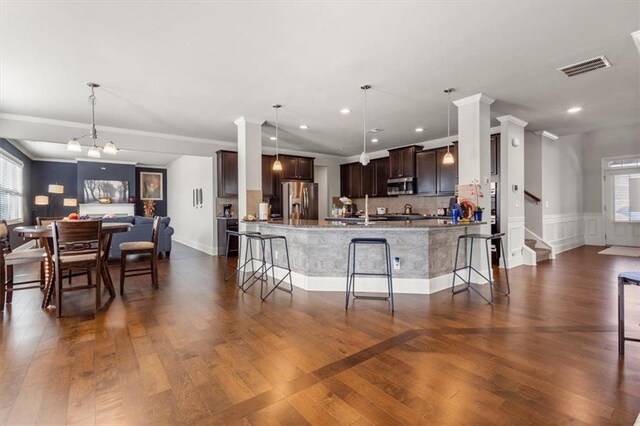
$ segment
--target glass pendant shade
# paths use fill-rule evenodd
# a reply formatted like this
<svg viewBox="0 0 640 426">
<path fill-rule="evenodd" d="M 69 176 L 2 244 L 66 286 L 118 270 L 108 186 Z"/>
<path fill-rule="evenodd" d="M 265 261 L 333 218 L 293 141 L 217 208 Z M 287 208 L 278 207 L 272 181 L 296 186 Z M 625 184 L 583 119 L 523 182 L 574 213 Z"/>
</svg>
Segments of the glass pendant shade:
<svg viewBox="0 0 640 426">
<path fill-rule="evenodd" d="M 448 151 L 444 156 L 442 162 L 444 165 L 448 165 L 453 164 L 456 162 L 452 153 Z"/>
<path fill-rule="evenodd" d="M 109 154 L 115 155 L 118 151 L 114 143 L 110 141 L 104 146 L 103 151 L 104 153 Z"/>
<path fill-rule="evenodd" d="M 69 207 L 73 207 L 77 206 L 77 199 L 75 198 L 64 198 L 63 203 L 64 206 Z"/>
<path fill-rule="evenodd" d="M 278 160 L 276 160 L 273 165 L 272 170 L 275 171 L 282 171 L 282 165 L 280 161 Z"/>
<path fill-rule="evenodd" d="M 43 195 L 39 195 L 35 197 L 35 204 L 38 205 L 48 205 L 49 201 L 48 196 Z"/>
<path fill-rule="evenodd" d="M 101 156 L 100 149 L 96 146 L 95 145 L 88 149 L 87 156 L 93 158 L 100 158 Z"/>
<path fill-rule="evenodd" d="M 81 152 L 82 150 L 82 148 L 80 144 L 77 139 L 73 138 L 74 139 L 69 140 L 67 144 L 67 149 L 68 151 L 77 152 Z"/>
<path fill-rule="evenodd" d="M 53 184 L 49 184 L 48 187 L 48 191 L 49 193 L 58 194 L 63 194 L 64 192 L 64 187 L 63 185 Z"/>
<path fill-rule="evenodd" d="M 364 151 L 363 151 L 360 156 L 360 158 L 359 162 L 364 166 L 368 165 L 370 161 L 369 155 Z"/>
</svg>

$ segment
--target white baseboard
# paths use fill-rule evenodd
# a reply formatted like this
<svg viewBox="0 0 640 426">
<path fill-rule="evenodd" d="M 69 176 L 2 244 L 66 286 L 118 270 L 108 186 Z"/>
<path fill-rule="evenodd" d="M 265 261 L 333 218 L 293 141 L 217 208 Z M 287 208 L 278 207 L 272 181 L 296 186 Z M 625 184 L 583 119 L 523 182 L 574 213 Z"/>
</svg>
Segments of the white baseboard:
<svg viewBox="0 0 640 426">
<path fill-rule="evenodd" d="M 176 242 L 187 246 L 197 250 L 213 256 L 217 255 L 218 253 L 217 247 L 215 247 L 203 244 L 196 241 L 191 240 L 182 238 L 174 234 L 171 239 Z"/>
</svg>

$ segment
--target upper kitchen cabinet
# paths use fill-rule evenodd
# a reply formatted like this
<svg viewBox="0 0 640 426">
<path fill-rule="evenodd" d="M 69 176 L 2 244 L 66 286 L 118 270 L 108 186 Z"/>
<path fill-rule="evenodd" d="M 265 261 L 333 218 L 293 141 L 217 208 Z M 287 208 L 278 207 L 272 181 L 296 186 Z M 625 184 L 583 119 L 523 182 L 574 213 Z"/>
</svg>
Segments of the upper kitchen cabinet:
<svg viewBox="0 0 640 426">
<path fill-rule="evenodd" d="M 282 180 L 296 180 L 313 181 L 314 177 L 314 158 L 284 155 L 279 155 L 283 168 L 281 174 Z"/>
<path fill-rule="evenodd" d="M 373 196 L 380 197 L 387 196 L 387 188 L 389 176 L 389 157 L 373 160 L 372 162 L 375 166 L 375 181 L 374 190 Z"/>
<path fill-rule="evenodd" d="M 427 151 L 423 151 L 416 154 L 416 180 L 417 194 L 422 195 L 437 195 L 437 154 L 436 150 L 429 150 Z"/>
<path fill-rule="evenodd" d="M 351 163 L 347 164 L 340 165 L 341 171 L 341 196 L 352 198 L 360 197 L 362 180 L 362 165 L 359 163 Z"/>
<path fill-rule="evenodd" d="M 217 187 L 218 197 L 226 198 L 233 197 L 237 197 L 238 193 L 238 154 L 235 152 L 222 150 L 216 152 L 217 156 Z"/>
<path fill-rule="evenodd" d="M 389 151 L 389 178 L 411 178 L 415 176 L 416 157 L 415 159 L 416 152 L 422 151 L 422 147 L 418 146 L 411 146 L 390 150 Z"/>
<path fill-rule="evenodd" d="M 491 135 L 490 141 L 491 153 L 490 163 L 491 165 L 491 175 L 498 175 L 499 173 L 500 146 L 500 134 Z"/>
<path fill-rule="evenodd" d="M 374 159 L 366 166 L 362 166 L 359 162 L 340 165 L 341 171 L 340 177 L 341 181 L 341 195 L 354 198 L 361 198 L 365 196 L 374 197 L 387 196 L 388 166 L 388 158 Z"/>
<path fill-rule="evenodd" d="M 453 195 L 455 191 L 455 186 L 458 182 L 458 166 L 457 145 L 453 144 L 449 149 L 455 160 L 453 164 L 442 164 L 443 159 L 447 151 L 446 147 L 437 149 L 436 152 L 437 180 L 437 191 L 438 195 Z"/>
<path fill-rule="evenodd" d="M 275 194 L 274 190 L 275 190 L 274 172 L 272 170 L 273 164 L 275 157 L 267 155 L 262 155 L 262 187 L 263 197 L 274 197 Z"/>
</svg>

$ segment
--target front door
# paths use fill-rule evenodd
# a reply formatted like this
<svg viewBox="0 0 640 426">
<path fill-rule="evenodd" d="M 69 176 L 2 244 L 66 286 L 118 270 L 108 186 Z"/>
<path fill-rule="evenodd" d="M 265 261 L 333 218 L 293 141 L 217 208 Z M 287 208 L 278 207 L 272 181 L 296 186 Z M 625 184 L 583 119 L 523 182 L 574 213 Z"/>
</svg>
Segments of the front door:
<svg viewBox="0 0 640 426">
<path fill-rule="evenodd" d="M 605 172 L 605 245 L 640 246 L 640 168 L 625 168 L 620 170 L 609 170 Z"/>
</svg>

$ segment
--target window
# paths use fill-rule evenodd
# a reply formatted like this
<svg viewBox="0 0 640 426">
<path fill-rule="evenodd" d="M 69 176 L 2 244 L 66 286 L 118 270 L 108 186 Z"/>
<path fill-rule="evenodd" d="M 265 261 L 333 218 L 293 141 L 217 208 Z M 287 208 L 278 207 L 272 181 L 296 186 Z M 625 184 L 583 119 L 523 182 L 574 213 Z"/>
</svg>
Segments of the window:
<svg viewBox="0 0 640 426">
<path fill-rule="evenodd" d="M 18 160 L 4 151 L 0 149 L 0 218 L 6 220 L 11 223 L 17 223 L 22 222 L 23 216 L 23 163 Z"/>
<path fill-rule="evenodd" d="M 614 175 L 613 189 L 614 221 L 619 222 L 640 222 L 640 172 L 636 173 L 622 174 Z"/>
<path fill-rule="evenodd" d="M 620 158 L 609 160 L 607 162 L 607 169 L 613 169 L 631 167 L 636 167 L 640 166 L 640 157 L 628 157 L 626 158 Z"/>
</svg>

